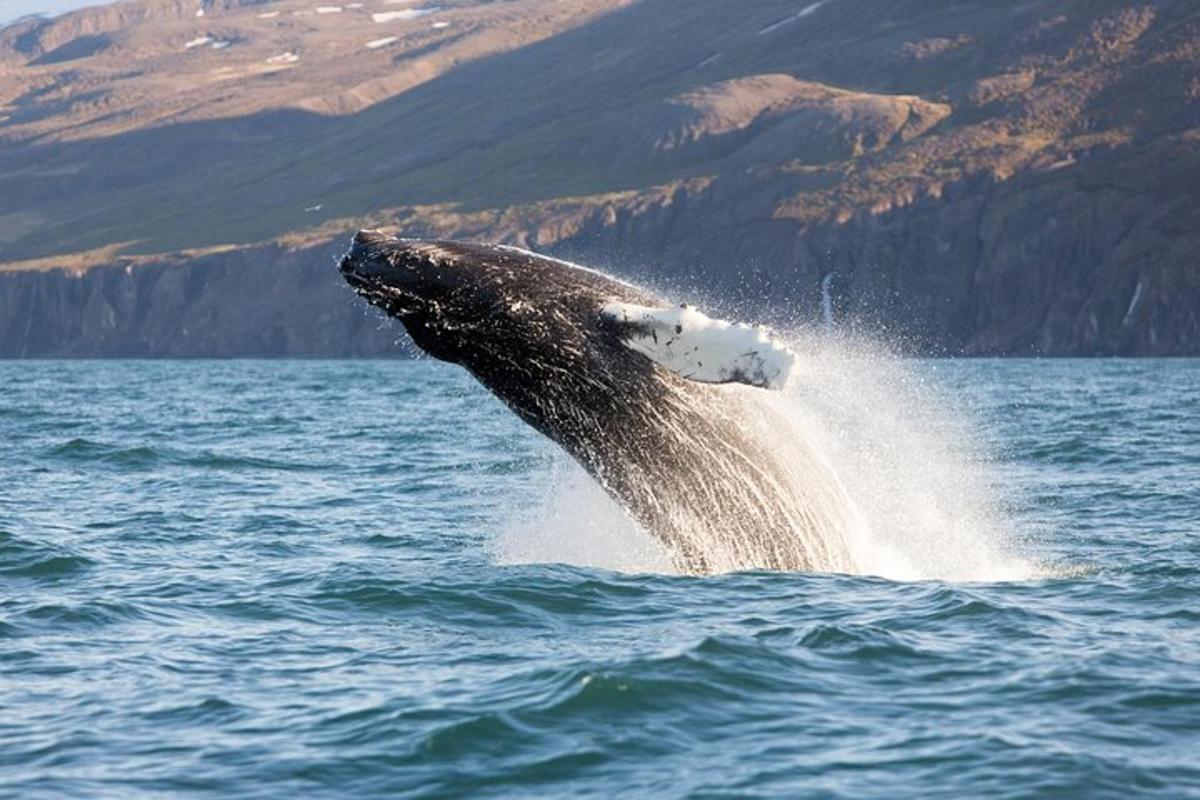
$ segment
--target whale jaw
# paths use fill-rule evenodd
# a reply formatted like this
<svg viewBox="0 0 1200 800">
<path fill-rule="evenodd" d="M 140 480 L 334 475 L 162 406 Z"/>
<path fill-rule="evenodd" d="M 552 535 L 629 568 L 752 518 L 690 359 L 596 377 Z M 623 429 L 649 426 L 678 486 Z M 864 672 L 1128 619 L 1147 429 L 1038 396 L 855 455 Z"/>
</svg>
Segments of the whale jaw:
<svg viewBox="0 0 1200 800">
<path fill-rule="evenodd" d="M 420 312 L 426 304 L 426 298 L 421 290 L 419 276 L 421 269 L 436 269 L 436 262 L 421 263 L 424 242 L 417 240 L 406 240 L 371 230 L 362 230 L 355 234 L 350 248 L 339 261 L 339 270 L 343 277 L 359 296 L 368 302 L 381 308 L 389 314 L 402 320 Z"/>
</svg>

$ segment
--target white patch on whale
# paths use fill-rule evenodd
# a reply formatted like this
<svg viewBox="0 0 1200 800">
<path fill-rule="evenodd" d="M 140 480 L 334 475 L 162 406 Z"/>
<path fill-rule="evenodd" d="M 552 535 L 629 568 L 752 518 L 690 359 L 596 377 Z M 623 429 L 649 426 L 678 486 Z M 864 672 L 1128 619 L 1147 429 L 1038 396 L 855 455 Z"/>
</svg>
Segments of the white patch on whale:
<svg viewBox="0 0 1200 800">
<path fill-rule="evenodd" d="M 670 308 L 654 308 L 613 301 L 603 306 L 601 313 L 610 319 L 629 325 L 628 346 L 682 377 L 704 383 L 721 383 L 738 382 L 762 388 L 780 389 L 786 382 L 796 361 L 796 353 L 775 338 L 769 328 L 714 319 L 687 305 Z"/>
</svg>

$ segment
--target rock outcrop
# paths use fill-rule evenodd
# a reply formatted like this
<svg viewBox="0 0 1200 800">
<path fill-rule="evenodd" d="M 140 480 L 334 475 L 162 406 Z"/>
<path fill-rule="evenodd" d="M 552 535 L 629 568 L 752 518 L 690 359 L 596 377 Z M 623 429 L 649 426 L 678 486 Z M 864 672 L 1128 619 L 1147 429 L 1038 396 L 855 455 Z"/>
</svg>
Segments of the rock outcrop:
<svg viewBox="0 0 1200 800">
<path fill-rule="evenodd" d="M 133 266 L 112 265 L 71 272 L 59 270 L 0 273 L 0 358 L 178 357 L 335 357 L 401 354 L 402 329 L 356 304 L 333 267 L 335 254 L 330 246 L 287 251 L 276 247 L 254 248 L 184 260 L 170 259 Z"/>
</svg>

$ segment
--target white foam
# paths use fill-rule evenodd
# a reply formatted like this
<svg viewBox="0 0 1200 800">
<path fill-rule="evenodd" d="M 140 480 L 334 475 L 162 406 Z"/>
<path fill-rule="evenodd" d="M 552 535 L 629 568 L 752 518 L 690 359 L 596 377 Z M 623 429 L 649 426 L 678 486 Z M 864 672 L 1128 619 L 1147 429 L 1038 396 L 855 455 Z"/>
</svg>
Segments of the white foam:
<svg viewBox="0 0 1200 800">
<path fill-rule="evenodd" d="M 449 27 L 450 23 L 447 21 L 439 21 L 432 23 L 431 28 L 434 29 L 443 29 Z"/>
<path fill-rule="evenodd" d="M 341 6 L 319 6 L 315 8 L 316 14 L 328 14 L 341 13 L 343 10 Z"/>
<path fill-rule="evenodd" d="M 278 11 L 274 11 L 270 12 L 266 12 L 258 14 L 257 17 L 261 19 L 268 19 L 273 18 L 279 16 L 280 12 Z"/>
<path fill-rule="evenodd" d="M 775 432 L 780 442 L 795 436 L 817 451 L 834 472 L 852 506 L 853 523 L 846 539 L 858 572 L 900 580 L 1004 581 L 1029 579 L 1044 574 L 1044 570 L 1015 551 L 1020 533 L 1007 515 L 982 442 L 954 399 L 938 388 L 928 376 L 936 363 L 903 361 L 862 344 L 842 342 L 833 337 L 810 337 L 794 343 L 801 359 L 785 392 L 755 394 L 755 400 L 773 408 L 789 429 Z"/>
<path fill-rule="evenodd" d="M 232 43 L 228 41 L 214 41 L 211 45 L 211 49 L 216 50 L 220 50 L 226 48 Z"/>
<path fill-rule="evenodd" d="M 265 59 L 267 64 L 287 64 L 299 62 L 300 58 L 296 53 L 288 51 Z"/>
<path fill-rule="evenodd" d="M 398 41 L 398 37 L 392 36 L 366 42 L 365 46 L 369 49 L 378 49 L 394 43 Z"/>
<path fill-rule="evenodd" d="M 904 581 L 927 580 L 982 582 L 1033 580 L 1053 573 L 1018 551 L 1026 536 L 1009 517 L 984 447 L 968 419 L 956 410 L 956 403 L 928 380 L 935 363 L 902 361 L 865 344 L 809 335 L 790 339 L 800 363 L 784 391 L 766 392 L 734 386 L 720 390 L 739 393 L 747 404 L 745 435 L 753 438 L 782 462 L 794 465 L 802 481 L 806 470 L 821 469 L 820 479 L 838 487 L 850 529 L 830 534 L 844 536 L 852 564 L 850 571 Z M 675 572 L 665 548 L 639 527 L 584 471 L 564 456 L 539 479 L 541 503 L 531 508 L 515 509 L 495 544 L 497 558 L 505 563 L 557 562 L 634 572 Z"/>
<path fill-rule="evenodd" d="M 654 308 L 616 302 L 604 305 L 602 313 L 610 318 L 632 326 L 626 344 L 673 372 L 689 379 L 709 383 L 739 382 L 763 388 L 781 388 L 788 378 L 796 356 L 786 345 L 774 338 L 770 329 L 711 318 L 691 306 Z"/>
<path fill-rule="evenodd" d="M 200 36 L 184 44 L 185 49 L 191 49 L 208 44 L 213 41 L 211 37 L 207 36 Z"/>
<path fill-rule="evenodd" d="M 676 572 L 667 553 L 657 541 L 638 526 L 612 498 L 573 461 L 562 454 L 537 478 L 542 487 L 537 504 L 512 509 L 510 518 L 492 543 L 494 560 L 502 564 L 563 563 L 584 567 L 629 572 L 672 574 Z"/>
</svg>

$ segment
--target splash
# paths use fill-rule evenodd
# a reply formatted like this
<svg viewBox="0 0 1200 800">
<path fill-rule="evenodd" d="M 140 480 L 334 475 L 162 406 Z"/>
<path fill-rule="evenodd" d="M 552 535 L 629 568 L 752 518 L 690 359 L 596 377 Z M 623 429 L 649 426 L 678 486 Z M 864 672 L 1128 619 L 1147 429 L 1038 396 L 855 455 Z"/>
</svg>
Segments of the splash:
<svg viewBox="0 0 1200 800">
<path fill-rule="evenodd" d="M 639 526 L 582 468 L 563 454 L 558 454 L 538 478 L 541 485 L 540 502 L 532 507 L 512 510 L 506 523 L 493 543 L 494 559 L 501 564 L 564 563 L 585 567 L 632 573 L 676 574 L 670 556 L 656 540 Z"/>
<path fill-rule="evenodd" d="M 728 386 L 745 408 L 745 431 L 785 467 L 801 491 L 841 506 L 819 513 L 834 529 L 821 531 L 849 554 L 845 571 L 902 580 L 996 581 L 1032 579 L 1043 574 L 1042 568 L 1018 554 L 1019 534 L 991 477 L 987 451 L 967 417 L 958 412 L 954 399 L 931 383 L 928 364 L 898 359 L 875 346 L 824 335 L 791 334 L 788 339 L 800 359 L 782 392 Z M 505 563 L 560 562 L 632 572 L 672 572 L 670 556 L 581 470 L 564 459 L 545 475 L 541 504 L 513 515 L 496 543 L 498 560 Z"/>
<path fill-rule="evenodd" d="M 900 359 L 871 344 L 815 335 L 795 341 L 795 347 L 806 355 L 783 394 L 763 394 L 762 401 L 775 407 L 791 427 L 787 435 L 802 437 L 824 456 L 847 495 L 855 520 L 846 533 L 846 542 L 858 572 L 902 580 L 996 581 L 1029 579 L 1041 574 L 1041 567 L 1019 555 L 1020 530 L 1005 509 L 1006 499 L 997 491 L 986 444 L 956 401 L 931 380 L 930 364 Z"/>
</svg>

